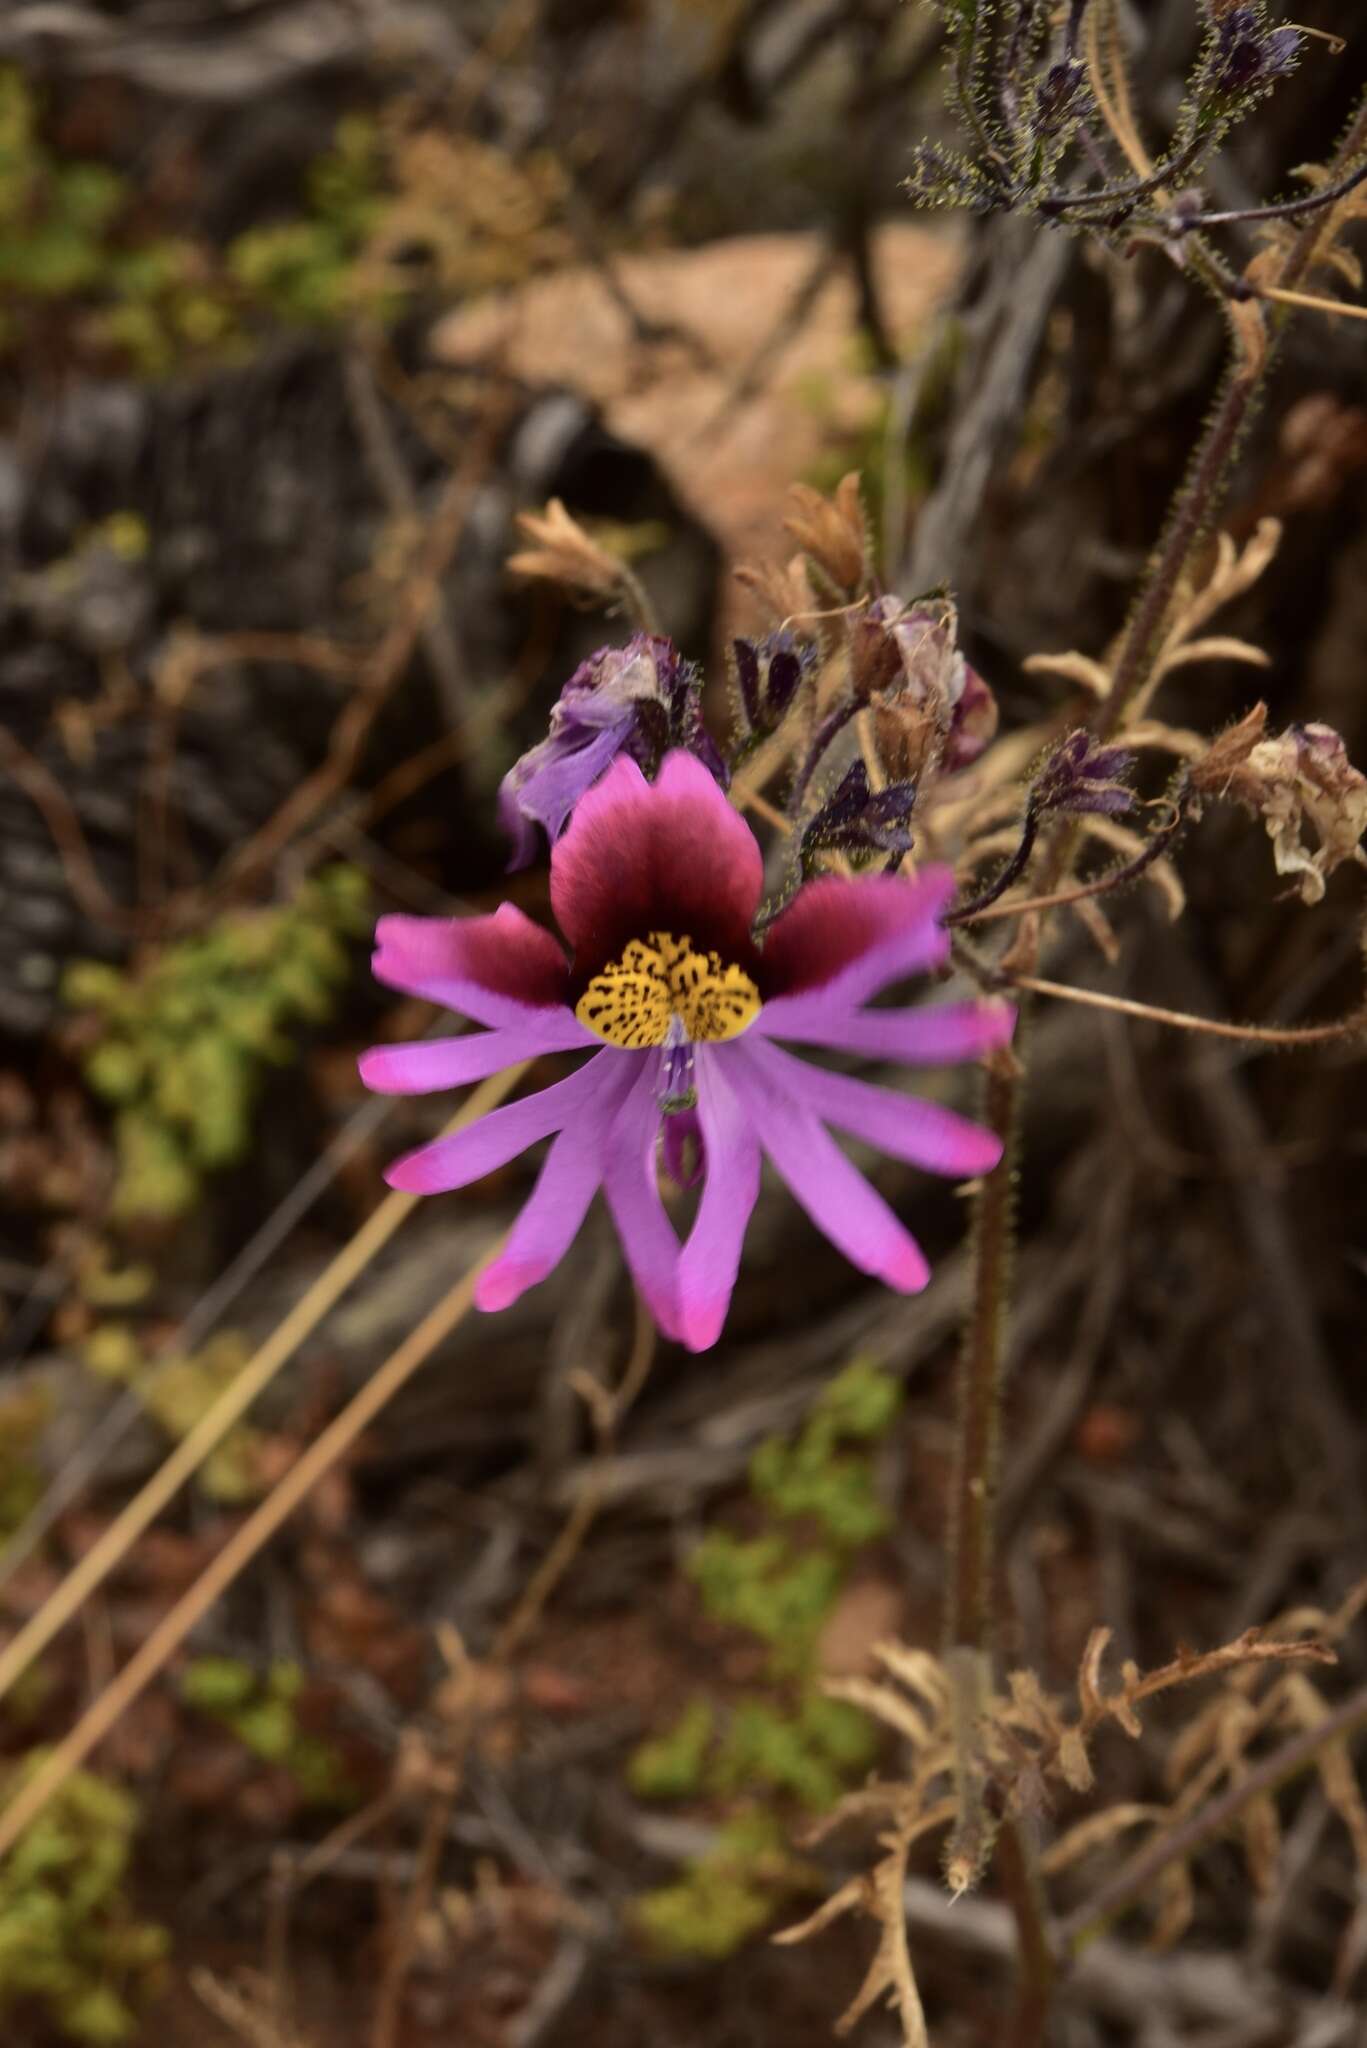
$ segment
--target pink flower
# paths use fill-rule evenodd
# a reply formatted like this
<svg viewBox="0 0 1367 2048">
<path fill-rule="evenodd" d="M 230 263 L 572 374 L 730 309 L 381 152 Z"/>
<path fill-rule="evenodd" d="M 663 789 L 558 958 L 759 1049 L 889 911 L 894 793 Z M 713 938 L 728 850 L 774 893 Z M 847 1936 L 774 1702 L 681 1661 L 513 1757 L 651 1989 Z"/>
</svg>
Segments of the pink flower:
<svg viewBox="0 0 1367 2048">
<path fill-rule="evenodd" d="M 395 1162 L 390 1185 L 427 1195 L 466 1186 L 550 1137 L 541 1173 L 500 1254 L 480 1277 L 479 1307 L 501 1309 L 550 1272 L 566 1252 L 601 1188 L 633 1274 L 662 1330 L 698 1351 L 715 1343 L 727 1313 L 765 1154 L 814 1222 L 854 1265 L 906 1293 L 925 1287 L 929 1269 L 916 1241 L 829 1135 L 829 1125 L 925 1169 L 958 1178 L 992 1169 L 1002 1150 L 996 1136 L 942 1107 L 808 1063 L 779 1042 L 923 1063 L 966 1059 L 1008 1040 L 1015 1019 L 1007 1007 L 971 1002 L 916 1008 L 867 1008 L 887 985 L 944 962 L 950 942 L 937 920 L 954 891 L 949 871 L 809 882 L 757 943 L 751 933 L 762 892 L 761 852 L 750 830 L 697 758 L 672 751 L 653 784 L 624 756 L 581 798 L 551 857 L 551 904 L 573 956 L 511 904 L 476 919 L 383 918 L 373 966 L 381 981 L 449 1008 L 487 1028 L 465 1036 L 376 1049 L 362 1057 L 363 1079 L 379 1092 L 416 1093 L 473 1083 L 531 1055 L 582 1051 L 593 1054 L 567 1077 Z M 681 1246 L 659 1189 L 659 1157 L 680 1184 L 702 1183 L 695 1219 Z"/>
</svg>

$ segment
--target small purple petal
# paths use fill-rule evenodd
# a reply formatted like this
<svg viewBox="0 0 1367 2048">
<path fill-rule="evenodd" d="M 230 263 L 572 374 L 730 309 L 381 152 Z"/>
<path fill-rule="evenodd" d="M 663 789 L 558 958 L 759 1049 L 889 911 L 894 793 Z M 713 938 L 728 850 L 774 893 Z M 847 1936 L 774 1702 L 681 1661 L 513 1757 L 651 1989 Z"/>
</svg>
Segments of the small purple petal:
<svg viewBox="0 0 1367 2048">
<path fill-rule="evenodd" d="M 548 1011 L 533 1023 L 451 1037 L 376 1047 L 361 1055 L 358 1065 L 364 1085 L 381 1094 L 419 1094 L 466 1085 L 493 1075 L 522 1060 L 556 1052 L 590 1048 L 599 1042 L 579 1024 L 570 1009 Z"/>
<path fill-rule="evenodd" d="M 772 1062 L 783 1057 L 773 1047 L 740 1039 L 725 1045 L 726 1071 L 767 1155 L 809 1217 L 851 1263 L 902 1293 L 918 1292 L 928 1283 L 929 1269 L 921 1250 L 882 1198 L 839 1149 L 803 1099 L 777 1083 Z"/>
<path fill-rule="evenodd" d="M 745 1231 L 758 1196 L 760 1181 L 760 1151 L 754 1132 L 725 1074 L 725 1060 L 717 1046 L 697 1047 L 698 1115 L 702 1126 L 707 1176 L 694 1224 L 678 1261 L 678 1295 L 682 1341 L 695 1352 L 711 1348 L 721 1333 L 738 1274 Z"/>
<path fill-rule="evenodd" d="M 1002 1142 L 996 1134 L 935 1103 L 807 1064 L 773 1045 L 758 1043 L 747 1049 L 754 1064 L 776 1088 L 784 1091 L 820 1118 L 885 1153 L 932 1172 L 958 1179 L 992 1170 L 1001 1158 Z"/>
<path fill-rule="evenodd" d="M 570 976 L 564 953 L 551 934 L 506 902 L 493 915 L 451 919 L 393 914 L 379 920 L 372 970 L 380 981 L 488 1026 L 530 1023 L 530 1013 L 566 1004 Z"/>
<path fill-rule="evenodd" d="M 402 1156 L 389 1167 L 385 1177 L 391 1187 L 420 1194 L 442 1193 L 467 1185 L 512 1160 L 542 1138 L 567 1127 L 602 1085 L 606 1074 L 605 1063 L 641 1057 L 606 1048 L 564 1080 L 517 1101 L 494 1110 L 466 1128 Z"/>
<path fill-rule="evenodd" d="M 1006 1004 L 971 1001 L 902 1009 L 854 1010 L 838 996 L 820 990 L 804 995 L 780 998 L 764 1006 L 752 1029 L 757 1036 L 820 1045 L 833 1050 L 922 1065 L 933 1065 L 968 1060 L 1011 1041 L 1016 1011 Z"/>
<path fill-rule="evenodd" d="M 605 1139 L 604 1192 L 627 1262 L 655 1321 L 667 1337 L 680 1337 L 677 1279 L 679 1244 L 661 1201 L 656 1160 L 660 1113 L 657 1097 L 657 1061 L 650 1055 L 630 1054 L 639 1065 L 638 1075 L 610 1126 Z"/>
<path fill-rule="evenodd" d="M 944 963 L 950 942 L 937 920 L 955 893 L 951 870 L 932 866 L 913 879 L 891 876 L 857 878 L 825 877 L 806 884 L 765 935 L 762 957 L 765 990 L 775 998 L 822 989 L 841 996 L 849 1007 L 863 1001 L 900 977 Z"/>
<path fill-rule="evenodd" d="M 518 1216 L 500 1253 L 477 1279 L 475 1306 L 490 1313 L 508 1306 L 557 1267 L 577 1234 L 603 1178 L 603 1142 L 605 1127 L 620 1105 L 633 1079 L 633 1068 L 625 1061 L 603 1063 L 598 1088 L 582 1101 L 574 1120 L 553 1141 L 532 1192 Z"/>
</svg>

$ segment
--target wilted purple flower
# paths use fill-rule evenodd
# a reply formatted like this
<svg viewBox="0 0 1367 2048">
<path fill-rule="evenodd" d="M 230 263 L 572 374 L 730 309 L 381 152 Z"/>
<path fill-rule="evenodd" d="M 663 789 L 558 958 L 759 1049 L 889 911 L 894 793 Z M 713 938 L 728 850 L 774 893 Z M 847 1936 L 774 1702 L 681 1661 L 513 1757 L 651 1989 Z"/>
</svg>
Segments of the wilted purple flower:
<svg viewBox="0 0 1367 2048">
<path fill-rule="evenodd" d="M 871 788 L 867 768 L 861 760 L 852 764 L 833 795 L 815 812 L 802 831 L 801 850 L 804 869 L 819 852 L 861 853 L 880 852 L 890 855 L 894 868 L 911 848 L 914 841 L 908 823 L 917 796 L 914 783 L 893 783 L 876 792 Z"/>
<path fill-rule="evenodd" d="M 1294 69 L 1301 51 L 1301 35 L 1294 26 L 1271 27 L 1263 16 L 1263 9 L 1249 5 L 1237 5 L 1224 15 L 1218 24 L 1209 72 L 1212 88 L 1221 95 L 1233 96 L 1270 83 Z"/>
<path fill-rule="evenodd" d="M 804 677 L 816 666 L 817 652 L 813 643 L 797 641 L 791 633 L 782 631 L 758 640 L 738 637 L 731 642 L 734 671 L 746 727 L 750 734 L 761 737 L 773 732 L 786 714 Z"/>
<path fill-rule="evenodd" d="M 1134 754 L 1121 747 L 1100 745 L 1082 728 L 1066 736 L 1031 783 L 1030 805 L 1037 816 L 1047 812 L 1120 816 L 1130 812 L 1135 802 L 1133 791 L 1120 780 L 1134 768 Z"/>
<path fill-rule="evenodd" d="M 805 885 L 757 945 L 752 931 L 763 885 L 760 845 L 698 758 L 674 750 L 651 785 L 631 759 L 619 757 L 579 804 L 551 854 L 551 903 L 573 955 L 511 905 L 470 920 L 390 916 L 380 923 L 374 969 L 382 981 L 453 1009 L 489 1028 L 462 1037 L 375 1049 L 361 1061 L 366 1084 L 382 1092 L 418 1093 L 467 1084 L 539 1054 L 582 1052 L 592 1055 L 566 1078 L 399 1159 L 388 1172 L 391 1185 L 427 1195 L 462 1187 L 501 1167 L 541 1139 L 553 1139 L 534 1188 L 501 1251 L 478 1279 L 475 1302 L 487 1311 L 505 1307 L 559 1264 L 601 1187 L 636 1281 L 662 1329 L 697 1351 L 714 1344 L 724 1323 L 765 1153 L 815 1223 L 855 1265 L 907 1293 L 926 1285 L 928 1264 L 903 1225 L 832 1140 L 827 1124 L 925 1169 L 959 1178 L 992 1169 L 1002 1153 L 999 1138 L 940 1106 L 809 1064 L 777 1042 L 921 1063 L 963 1060 L 1008 1040 L 1014 1020 L 1009 1008 L 972 1001 L 925 1008 L 867 1008 L 888 985 L 945 961 L 950 943 L 939 921 L 955 886 L 947 868 L 916 877 L 823 878 Z M 672 1177 L 701 1187 L 694 1224 L 681 1246 L 660 1197 L 660 1156 Z"/>
<path fill-rule="evenodd" d="M 514 843 L 509 868 L 526 867 L 536 856 L 538 824 L 552 843 L 560 836 L 577 801 L 624 750 L 651 773 L 672 743 L 699 755 L 715 778 L 725 787 L 726 768 L 701 719 L 699 674 L 663 636 L 638 634 L 622 648 L 602 648 L 579 666 L 564 686 L 551 715 L 548 737 L 523 755 L 503 779 L 498 798 L 499 820 Z"/>
</svg>

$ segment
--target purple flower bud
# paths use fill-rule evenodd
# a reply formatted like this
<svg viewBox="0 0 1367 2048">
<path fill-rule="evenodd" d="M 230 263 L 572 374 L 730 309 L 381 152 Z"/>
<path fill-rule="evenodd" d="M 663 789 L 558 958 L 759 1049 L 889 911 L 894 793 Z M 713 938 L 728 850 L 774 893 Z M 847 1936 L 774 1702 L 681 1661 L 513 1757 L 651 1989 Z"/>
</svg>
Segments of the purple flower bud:
<svg viewBox="0 0 1367 2048">
<path fill-rule="evenodd" d="M 894 783 L 877 792 L 871 789 L 865 764 L 858 760 L 848 770 L 831 798 L 814 814 L 803 831 L 801 849 L 804 868 L 823 850 L 849 853 L 880 852 L 890 855 L 895 866 L 914 843 L 907 823 L 916 802 L 916 787 L 910 782 Z"/>
<path fill-rule="evenodd" d="M 660 636 L 637 634 L 624 647 L 599 649 L 569 677 L 551 714 L 548 737 L 525 753 L 503 779 L 498 796 L 498 817 L 513 843 L 510 868 L 526 867 L 536 856 L 538 825 L 553 844 L 565 828 L 576 803 L 622 752 L 629 752 L 647 774 L 653 774 L 666 751 L 674 745 L 696 754 L 723 788 L 728 780 L 726 766 L 700 718 L 701 680 L 696 668 L 682 659 L 670 641 Z"/>
<path fill-rule="evenodd" d="M 746 726 L 751 735 L 766 736 L 781 724 L 804 676 L 810 672 L 816 661 L 816 648 L 809 642 L 798 642 L 790 632 L 779 632 L 757 641 L 738 637 L 732 643 L 734 669 Z"/>
<path fill-rule="evenodd" d="M 1133 769 L 1134 755 L 1122 747 L 1098 745 L 1089 733 L 1079 728 L 1064 739 L 1034 779 L 1031 789 L 1031 803 L 1037 815 L 1052 812 L 1072 814 L 1126 815 L 1135 803 L 1134 793 L 1120 780 Z"/>
</svg>

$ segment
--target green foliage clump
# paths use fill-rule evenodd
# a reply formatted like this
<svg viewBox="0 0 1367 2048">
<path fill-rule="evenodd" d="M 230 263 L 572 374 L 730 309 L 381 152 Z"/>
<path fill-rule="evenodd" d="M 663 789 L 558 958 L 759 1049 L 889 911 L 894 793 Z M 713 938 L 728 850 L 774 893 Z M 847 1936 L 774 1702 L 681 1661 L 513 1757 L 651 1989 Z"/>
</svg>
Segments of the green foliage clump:
<svg viewBox="0 0 1367 2048">
<path fill-rule="evenodd" d="M 361 286 L 358 261 L 383 211 L 381 148 L 375 122 L 362 114 L 351 114 L 339 123 L 333 148 L 312 167 L 308 182 L 308 211 L 302 216 L 263 225 L 243 232 L 228 249 L 227 271 L 245 299 L 286 321 L 314 324 L 333 321 L 356 307 Z"/>
<path fill-rule="evenodd" d="M 690 1862 L 678 1882 L 654 1890 L 636 1902 L 634 1916 L 638 1930 L 649 1946 L 660 1954 L 689 1959 L 722 1960 L 773 1923 L 776 1913 L 796 1894 L 820 1887 L 814 1871 L 792 1855 L 773 1816 L 751 1809 L 724 1825 L 709 1853 Z"/>
<path fill-rule="evenodd" d="M 730 1953 L 771 1922 L 802 1867 L 785 1855 L 777 1810 L 792 1804 L 810 1813 L 825 1811 L 873 1763 L 877 1737 L 863 1712 L 821 1693 L 817 1663 L 818 1639 L 860 1551 L 881 1534 L 887 1522 L 875 1491 L 872 1450 L 890 1426 L 902 1395 L 898 1381 L 867 1362 L 856 1361 L 831 1382 L 796 1437 L 767 1439 L 750 1460 L 750 1491 L 767 1525 L 751 1537 L 714 1529 L 696 1548 L 685 1567 L 710 1620 L 748 1635 L 765 1649 L 768 1687 L 725 1705 L 699 1694 L 671 1727 L 636 1750 L 629 1766 L 629 1782 L 638 1796 L 661 1800 L 752 1798 L 722 1830 L 712 1851 L 688 1864 L 677 1883 L 646 1895 L 638 1904 L 637 1924 L 648 1943 L 666 1952 L 715 1958 Z"/>
<path fill-rule="evenodd" d="M 199 1353 L 186 1357 L 147 1358 L 134 1331 L 126 1323 L 108 1322 L 97 1325 L 84 1342 L 84 1362 L 99 1377 L 134 1389 L 148 1415 L 177 1440 L 188 1435 L 233 1380 L 237 1379 L 251 1352 L 242 1334 L 229 1331 L 210 1339 Z M 198 1483 L 208 1497 L 228 1506 L 252 1499 L 261 1491 L 261 1432 L 246 1422 L 232 1428 L 198 1468 Z"/>
<path fill-rule="evenodd" d="M 278 1660 L 262 1675 L 241 1659 L 208 1655 L 193 1661 L 181 1676 L 180 1689 L 184 1703 L 222 1724 L 260 1761 L 285 1770 L 309 1805 L 342 1806 L 354 1803 L 355 1792 L 342 1761 L 328 1743 L 300 1726 L 297 1703 L 305 1678 L 298 1664 Z"/>
<path fill-rule="evenodd" d="M 105 964 L 77 963 L 68 970 L 62 992 L 68 1005 L 93 1013 L 103 1027 L 83 1063 L 86 1080 L 114 1109 L 119 1170 L 111 1211 L 119 1219 L 176 1217 L 194 1205 L 203 1174 L 238 1161 L 248 1149 L 253 1111 L 267 1069 L 290 1061 L 297 1049 L 293 1031 L 325 1021 L 350 968 L 347 941 L 367 926 L 368 885 L 359 870 L 337 864 L 305 882 L 291 903 L 265 910 L 226 915 L 200 933 L 168 945 L 140 969 L 126 973 Z"/>
<path fill-rule="evenodd" d="M 139 1813 L 132 1796 L 91 1773 L 74 1773 L 9 1854 L 0 1872 L 0 2020 L 26 2007 L 41 2009 L 71 2040 L 100 2048 L 132 2039 L 137 2031 L 137 2010 L 155 1990 L 168 1944 L 164 1930 L 133 1919 L 123 1889 Z M 41 1767 L 48 1752 L 36 1749 L 9 1772 L 4 1796 L 13 1796 Z"/>
</svg>

